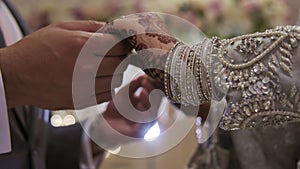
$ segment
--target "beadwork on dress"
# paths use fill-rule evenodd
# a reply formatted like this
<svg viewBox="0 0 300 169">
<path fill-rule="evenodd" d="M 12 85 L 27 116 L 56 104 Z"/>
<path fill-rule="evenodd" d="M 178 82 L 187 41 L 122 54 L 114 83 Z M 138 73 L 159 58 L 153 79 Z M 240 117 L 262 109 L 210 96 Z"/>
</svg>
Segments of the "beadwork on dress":
<svg viewBox="0 0 300 169">
<path fill-rule="evenodd" d="M 288 122 L 300 120 L 300 99 L 299 84 L 295 84 L 295 75 L 293 71 L 295 60 L 295 53 L 300 41 L 300 26 L 286 26 L 268 30 L 263 33 L 256 33 L 242 36 L 231 39 L 221 40 L 215 37 L 213 41 L 214 51 L 211 56 L 215 64 L 211 66 L 217 70 L 212 71 L 214 84 L 219 88 L 223 88 L 228 90 L 227 98 L 228 102 L 228 107 L 224 113 L 220 127 L 226 130 L 233 130 L 242 128 L 255 127 L 270 125 L 277 125 Z"/>
</svg>

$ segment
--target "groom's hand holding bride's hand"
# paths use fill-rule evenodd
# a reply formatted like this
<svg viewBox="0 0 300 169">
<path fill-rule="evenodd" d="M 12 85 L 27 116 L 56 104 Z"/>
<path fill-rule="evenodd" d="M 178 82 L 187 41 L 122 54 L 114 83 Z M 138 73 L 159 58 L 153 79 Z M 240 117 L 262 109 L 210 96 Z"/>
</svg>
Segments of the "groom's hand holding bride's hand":
<svg viewBox="0 0 300 169">
<path fill-rule="evenodd" d="M 172 49 L 178 40 L 170 35 L 164 23 L 159 16 L 153 13 L 147 13 L 145 14 L 135 14 L 120 18 L 113 21 L 105 25 L 100 31 L 106 33 L 112 34 L 122 39 L 126 39 L 127 43 L 138 52 L 136 55 L 131 55 L 131 60 L 133 64 L 139 67 L 144 68 L 157 68 L 155 69 L 149 69 L 144 71 L 160 83 L 159 88 L 163 89 L 162 83 L 164 78 L 163 76 L 163 72 L 167 56 L 166 54 Z M 198 116 L 201 116 L 205 120 L 208 114 L 209 110 L 209 103 L 205 103 L 199 107 L 199 111 Z"/>
<path fill-rule="evenodd" d="M 105 33 L 112 34 L 116 36 L 122 40 L 125 39 L 128 44 L 137 51 L 137 55 L 131 55 L 132 64 L 142 68 L 148 74 L 153 78 L 161 82 L 163 81 L 163 72 L 166 59 L 166 55 L 168 52 L 174 45 L 177 41 L 177 39 L 171 36 L 168 32 L 164 23 L 158 15 L 151 13 L 147 13 L 145 14 L 135 14 L 120 18 L 113 21 L 105 25 L 100 31 Z"/>
</svg>

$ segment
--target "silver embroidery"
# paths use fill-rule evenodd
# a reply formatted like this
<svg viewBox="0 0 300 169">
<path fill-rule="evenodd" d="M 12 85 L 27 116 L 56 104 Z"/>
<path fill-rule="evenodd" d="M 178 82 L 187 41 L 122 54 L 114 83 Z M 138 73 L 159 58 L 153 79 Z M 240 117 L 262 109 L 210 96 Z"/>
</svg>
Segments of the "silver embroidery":
<svg viewBox="0 0 300 169">
<path fill-rule="evenodd" d="M 216 38 L 212 40 L 214 49 L 211 56 L 214 62 L 212 67 L 216 70 L 212 72 L 214 87 L 219 89 L 228 90 L 227 99 L 229 105 L 223 116 L 223 119 L 220 125 L 222 129 L 233 130 L 248 127 L 253 127 L 271 125 L 276 125 L 288 122 L 300 120 L 300 95 L 299 88 L 294 84 L 286 84 L 283 79 L 291 79 L 295 78 L 293 72 L 293 67 L 295 52 L 299 44 L 300 38 L 300 26 L 286 26 L 284 27 L 278 27 L 274 29 L 268 30 L 266 32 L 240 36 L 232 39 L 227 39 L 223 40 Z"/>
</svg>

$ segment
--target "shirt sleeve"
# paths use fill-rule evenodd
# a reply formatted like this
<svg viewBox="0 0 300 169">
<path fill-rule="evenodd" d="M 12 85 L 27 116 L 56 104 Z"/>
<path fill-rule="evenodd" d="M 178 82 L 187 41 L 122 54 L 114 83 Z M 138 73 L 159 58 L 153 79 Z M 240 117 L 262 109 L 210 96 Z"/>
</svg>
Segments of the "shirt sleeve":
<svg viewBox="0 0 300 169">
<path fill-rule="evenodd" d="M 0 154 L 7 153 L 11 151 L 11 141 L 9 124 L 7 106 L 6 102 L 5 91 L 2 77 L 1 70 L 0 71 Z M 4 37 L 5 43 L 8 46 L 14 43 L 19 40 L 23 37 L 20 29 L 15 19 L 3 1 L 0 1 L 0 27 Z"/>
<path fill-rule="evenodd" d="M 0 154 L 7 153 L 11 151 L 11 142 L 10 131 L 9 127 L 8 114 L 6 100 L 4 87 L 2 78 L 1 69 L 0 71 Z"/>
</svg>

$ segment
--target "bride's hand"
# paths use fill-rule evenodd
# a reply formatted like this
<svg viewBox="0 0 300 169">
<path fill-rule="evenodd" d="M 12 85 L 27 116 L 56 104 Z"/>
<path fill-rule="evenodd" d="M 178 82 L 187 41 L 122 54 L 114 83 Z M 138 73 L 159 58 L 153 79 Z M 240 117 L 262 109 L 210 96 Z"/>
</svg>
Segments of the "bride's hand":
<svg viewBox="0 0 300 169">
<path fill-rule="evenodd" d="M 159 16 L 153 13 L 145 13 L 141 14 L 135 14 L 120 18 L 113 21 L 104 26 L 101 30 L 101 32 L 113 34 L 120 38 L 120 40 L 125 40 L 129 45 L 129 46 L 137 51 L 137 54 L 131 56 L 132 65 L 133 64 L 144 69 L 147 74 L 161 82 L 163 81 L 163 72 L 166 59 L 166 55 L 171 48 L 173 47 L 177 40 L 169 34 L 164 23 Z"/>
</svg>

